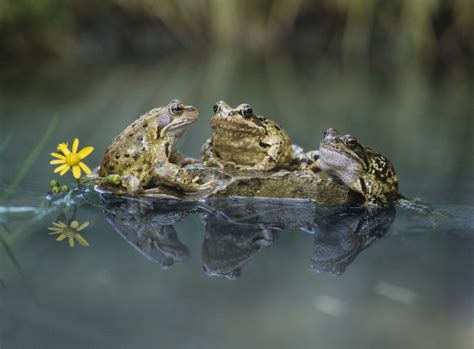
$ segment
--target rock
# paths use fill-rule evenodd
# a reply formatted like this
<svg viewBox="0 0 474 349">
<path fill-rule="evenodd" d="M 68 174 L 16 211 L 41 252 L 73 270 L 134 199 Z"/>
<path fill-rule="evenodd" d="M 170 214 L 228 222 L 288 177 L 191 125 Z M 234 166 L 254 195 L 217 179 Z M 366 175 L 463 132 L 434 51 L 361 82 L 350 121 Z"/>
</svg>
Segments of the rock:
<svg viewBox="0 0 474 349">
<path fill-rule="evenodd" d="M 195 193 L 184 193 L 174 188 L 157 183 L 155 188 L 148 189 L 141 195 L 154 198 L 169 198 L 190 201 L 194 201 L 212 197 L 251 197 L 293 199 L 303 199 L 310 200 L 318 205 L 333 206 L 359 204 L 363 201 L 360 195 L 352 191 L 342 184 L 335 182 L 326 174 L 322 172 L 315 173 L 311 171 L 293 171 L 281 170 L 277 172 L 243 171 L 205 167 L 199 163 L 185 166 L 186 171 L 194 178 L 198 178 L 199 183 L 204 183 L 213 180 L 217 183 L 213 189 Z"/>
</svg>

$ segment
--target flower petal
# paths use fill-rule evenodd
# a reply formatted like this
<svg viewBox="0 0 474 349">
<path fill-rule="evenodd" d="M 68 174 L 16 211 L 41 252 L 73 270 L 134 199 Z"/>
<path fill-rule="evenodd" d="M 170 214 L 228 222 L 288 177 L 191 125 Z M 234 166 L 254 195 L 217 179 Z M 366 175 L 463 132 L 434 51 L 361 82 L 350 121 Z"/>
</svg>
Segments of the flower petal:
<svg viewBox="0 0 474 349">
<path fill-rule="evenodd" d="M 69 165 L 66 165 L 66 168 L 63 169 L 60 174 L 62 176 L 69 171 L 70 168 Z"/>
<path fill-rule="evenodd" d="M 62 164 L 66 162 L 66 160 L 64 159 L 59 159 L 55 160 L 51 160 L 50 163 L 52 165 Z"/>
<path fill-rule="evenodd" d="M 86 157 L 91 154 L 94 150 L 94 147 L 89 146 L 80 150 L 77 154 L 78 155 L 80 159 L 82 159 Z"/>
<path fill-rule="evenodd" d="M 66 238 L 66 234 L 62 233 L 64 234 L 62 234 L 56 238 L 56 241 L 61 241 L 65 239 Z"/>
<path fill-rule="evenodd" d="M 77 153 L 77 152 L 79 145 L 79 139 L 77 138 L 75 138 L 73 142 L 72 149 L 72 153 Z"/>
<path fill-rule="evenodd" d="M 82 170 L 88 175 L 89 175 L 93 172 L 91 170 L 85 163 L 81 162 L 80 161 L 79 165 Z"/>
<path fill-rule="evenodd" d="M 76 220 L 75 220 L 70 223 L 70 227 L 73 229 L 76 229 L 79 225 L 78 221 Z"/>
<path fill-rule="evenodd" d="M 86 221 L 77 228 L 76 231 L 81 231 L 88 227 L 90 223 L 91 222 Z"/>
<path fill-rule="evenodd" d="M 68 226 L 64 223 L 65 222 L 59 221 L 57 222 L 53 222 L 52 224 L 58 227 L 62 227 L 63 228 Z"/>
<path fill-rule="evenodd" d="M 78 242 L 83 246 L 89 246 L 89 244 L 85 238 L 80 234 L 76 233 L 78 234 L 75 234 L 75 237 Z"/>
<path fill-rule="evenodd" d="M 59 159 L 64 160 L 65 160 L 65 156 L 57 153 L 50 153 L 50 155 Z"/>
<path fill-rule="evenodd" d="M 48 233 L 48 235 L 52 235 L 61 234 L 61 231 L 53 231 L 55 232 Z"/>
<path fill-rule="evenodd" d="M 65 155 L 67 156 L 68 155 L 71 153 L 68 147 L 68 144 L 67 143 L 63 143 L 59 145 L 58 146 L 58 151 L 60 151 Z"/>
<path fill-rule="evenodd" d="M 72 167 L 72 171 L 74 178 L 79 179 L 81 176 L 81 172 L 80 167 L 76 165 Z"/>
<path fill-rule="evenodd" d="M 48 227 L 47 229 L 51 231 L 57 231 L 61 232 L 63 229 L 64 228 L 58 227 Z"/>
<path fill-rule="evenodd" d="M 54 171 L 54 173 L 57 173 L 63 171 L 66 167 L 66 169 L 70 167 L 66 164 L 64 164 L 62 165 L 57 167 Z"/>
<path fill-rule="evenodd" d="M 69 237 L 69 244 L 70 248 L 73 248 L 75 245 L 74 239 L 73 237 Z"/>
</svg>

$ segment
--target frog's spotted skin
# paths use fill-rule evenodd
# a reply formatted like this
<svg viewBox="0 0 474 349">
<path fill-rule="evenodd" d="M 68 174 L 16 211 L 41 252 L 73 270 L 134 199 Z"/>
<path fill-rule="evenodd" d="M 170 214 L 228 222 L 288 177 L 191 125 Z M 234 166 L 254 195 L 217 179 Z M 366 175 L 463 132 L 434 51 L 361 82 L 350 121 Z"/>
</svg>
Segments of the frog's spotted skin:
<svg viewBox="0 0 474 349">
<path fill-rule="evenodd" d="M 390 203 L 400 198 L 398 191 L 398 180 L 393 166 L 389 160 L 381 154 L 373 150 L 358 143 L 356 139 L 350 135 L 340 136 L 336 130 L 332 129 L 327 129 L 324 138 L 320 143 L 318 165 L 320 169 L 338 177 L 349 188 L 362 194 L 365 199 L 365 206 L 374 207 L 385 207 Z"/>
<path fill-rule="evenodd" d="M 179 166 L 169 161 L 173 154 L 174 148 L 188 125 L 197 120 L 199 112 L 195 107 L 183 105 L 179 100 L 173 100 L 167 106 L 155 108 L 141 116 L 118 135 L 107 149 L 100 167 L 99 173 L 102 178 L 113 173 L 121 176 L 121 191 L 130 194 L 140 193 L 149 186 L 158 182 L 181 189 L 185 192 L 194 192 L 210 188 L 210 183 L 199 185 Z"/>
<path fill-rule="evenodd" d="M 261 116 L 256 116 L 249 104 L 241 104 L 236 108 L 232 108 L 222 100 L 214 105 L 214 116 L 210 119 L 213 132 L 212 137 L 204 145 L 202 151 L 205 165 L 223 168 L 230 167 L 247 170 L 257 170 L 268 171 L 283 168 L 290 168 L 292 160 L 292 146 L 288 136 L 275 122 Z"/>
</svg>

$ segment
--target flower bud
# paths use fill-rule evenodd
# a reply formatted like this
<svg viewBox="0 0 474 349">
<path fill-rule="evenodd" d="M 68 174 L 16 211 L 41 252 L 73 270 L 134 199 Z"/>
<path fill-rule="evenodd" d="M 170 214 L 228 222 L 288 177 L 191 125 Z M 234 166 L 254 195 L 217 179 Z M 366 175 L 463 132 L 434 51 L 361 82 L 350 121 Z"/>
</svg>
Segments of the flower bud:
<svg viewBox="0 0 474 349">
<path fill-rule="evenodd" d="M 116 185 L 120 184 L 121 180 L 119 175 L 113 174 L 115 175 L 110 175 L 104 178 L 106 183 L 107 183 L 111 184 Z"/>
<path fill-rule="evenodd" d="M 49 183 L 50 188 L 59 187 L 60 184 L 57 182 L 59 181 L 57 181 L 53 179 L 53 181 L 52 179 Z"/>
</svg>

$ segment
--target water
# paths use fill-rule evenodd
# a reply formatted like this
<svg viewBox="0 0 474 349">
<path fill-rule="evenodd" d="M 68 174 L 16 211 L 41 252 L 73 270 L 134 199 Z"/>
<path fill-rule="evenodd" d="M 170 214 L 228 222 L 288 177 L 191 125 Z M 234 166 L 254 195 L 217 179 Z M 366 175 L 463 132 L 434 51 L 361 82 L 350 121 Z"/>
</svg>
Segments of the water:
<svg viewBox="0 0 474 349">
<path fill-rule="evenodd" d="M 17 207 L 39 207 L 45 195 L 52 172 L 49 153 L 60 143 L 79 136 L 82 146 L 95 145 L 96 151 L 85 160 L 90 166 L 97 164 L 111 139 L 142 112 L 177 97 L 201 109 L 201 119 L 191 127 L 177 148 L 192 156 L 198 156 L 200 146 L 209 135 L 208 121 L 213 103 L 222 98 L 234 106 L 245 101 L 251 103 L 255 111 L 280 122 L 295 142 L 308 149 L 316 147 L 324 129 L 332 126 L 383 152 L 395 164 L 404 194 L 424 199 L 449 217 L 432 218 L 397 209 L 369 219 L 364 211 L 332 212 L 300 202 L 282 203 L 251 201 L 216 202 L 182 207 L 165 206 L 167 213 L 144 204 L 114 202 L 104 209 L 99 197 L 78 198 L 75 219 L 92 223 L 83 233 L 91 247 L 70 249 L 65 241 L 57 243 L 47 230 L 53 221 L 72 217 L 72 209 L 62 218 L 54 207 L 44 217 L 37 213 L 0 213 L 2 243 L 0 277 L 0 348 L 28 347 L 247 348 L 366 348 L 370 347 L 471 348 L 473 340 L 474 165 L 472 147 L 472 86 L 460 77 L 440 82 L 429 79 L 416 69 L 406 68 L 386 76 L 357 71 L 342 71 L 332 66 L 316 68 L 283 56 L 262 58 L 215 55 L 208 57 L 177 57 L 156 62 L 122 63 L 106 66 L 80 64 L 46 67 L 41 72 L 18 71 L 3 76 L 0 94 L 1 135 L 0 184 L 5 189 L 22 173 L 21 169 L 56 114 L 59 123 L 9 199 L 3 198 L 1 204 Z M 60 181 L 74 184 L 67 175 Z"/>
</svg>

